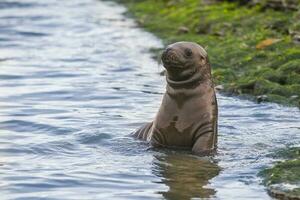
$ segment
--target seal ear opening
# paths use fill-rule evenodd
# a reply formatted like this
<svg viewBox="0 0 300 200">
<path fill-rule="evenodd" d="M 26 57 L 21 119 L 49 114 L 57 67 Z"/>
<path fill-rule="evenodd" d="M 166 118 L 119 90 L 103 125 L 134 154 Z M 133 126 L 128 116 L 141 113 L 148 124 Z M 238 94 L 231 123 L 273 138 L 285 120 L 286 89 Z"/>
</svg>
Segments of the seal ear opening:
<svg viewBox="0 0 300 200">
<path fill-rule="evenodd" d="M 201 66 L 205 65 L 207 63 L 207 59 L 203 56 L 202 55 L 198 56 L 200 57 L 200 62 Z"/>
</svg>

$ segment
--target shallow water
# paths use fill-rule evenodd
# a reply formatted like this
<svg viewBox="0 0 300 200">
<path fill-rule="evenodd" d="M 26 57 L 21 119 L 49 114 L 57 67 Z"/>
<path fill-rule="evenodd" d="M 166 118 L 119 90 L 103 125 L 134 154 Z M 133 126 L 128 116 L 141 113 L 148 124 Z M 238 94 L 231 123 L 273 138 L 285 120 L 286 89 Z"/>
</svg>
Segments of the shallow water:
<svg viewBox="0 0 300 200">
<path fill-rule="evenodd" d="M 0 177 L 0 199 L 179 199 L 200 198 L 223 199 L 270 199 L 256 174 L 263 167 L 269 166 L 274 160 L 266 156 L 280 147 L 300 144 L 300 114 L 298 109 L 282 107 L 275 104 L 256 104 L 249 101 L 218 95 L 219 107 L 219 154 L 212 159 L 195 157 L 186 152 L 149 149 L 148 145 L 127 136 L 143 123 L 151 120 L 158 109 L 165 85 L 164 77 L 158 75 L 161 68 L 151 57 L 148 49 L 162 46 L 161 41 L 137 27 L 134 21 L 124 16 L 125 8 L 114 3 L 95 0 L 74 0 L 70 1 L 48 0 L 40 1 L 26 0 L 0 1 Z"/>
</svg>

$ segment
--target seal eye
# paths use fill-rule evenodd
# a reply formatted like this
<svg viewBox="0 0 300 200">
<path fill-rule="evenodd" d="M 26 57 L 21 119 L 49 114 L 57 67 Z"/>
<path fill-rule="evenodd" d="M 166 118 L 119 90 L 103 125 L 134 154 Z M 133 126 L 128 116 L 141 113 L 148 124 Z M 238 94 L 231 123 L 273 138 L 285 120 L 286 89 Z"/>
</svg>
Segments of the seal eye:
<svg viewBox="0 0 300 200">
<path fill-rule="evenodd" d="M 185 54 L 187 57 L 191 57 L 193 54 L 192 50 L 187 48 L 187 49 L 184 50 Z"/>
</svg>

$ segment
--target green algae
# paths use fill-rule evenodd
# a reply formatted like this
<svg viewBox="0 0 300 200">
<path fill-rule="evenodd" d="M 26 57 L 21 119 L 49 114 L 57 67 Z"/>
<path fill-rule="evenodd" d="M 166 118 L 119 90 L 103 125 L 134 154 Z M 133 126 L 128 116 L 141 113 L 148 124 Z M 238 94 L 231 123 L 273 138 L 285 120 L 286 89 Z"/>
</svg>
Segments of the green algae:
<svg viewBox="0 0 300 200">
<path fill-rule="evenodd" d="M 284 160 L 277 163 L 271 168 L 263 170 L 258 174 L 264 178 L 264 183 L 268 188 L 269 191 L 272 195 L 277 196 L 280 194 L 281 198 L 292 199 L 300 199 L 300 147 L 292 147 L 294 148 L 283 149 L 270 156 L 277 158 L 284 159 Z M 295 186 L 293 188 L 289 189 L 282 187 L 283 183 Z"/>
<path fill-rule="evenodd" d="M 127 6 L 130 12 L 137 20 L 140 25 L 162 38 L 165 44 L 172 43 L 178 41 L 194 41 L 204 46 L 208 52 L 213 68 L 213 72 L 215 83 L 224 85 L 224 92 L 245 95 L 259 96 L 264 94 L 268 97 L 264 100 L 290 105 L 300 106 L 300 45 L 293 42 L 292 36 L 289 32 L 298 31 L 300 24 L 298 19 L 300 15 L 298 11 L 279 11 L 263 8 L 263 5 L 249 6 L 241 6 L 239 3 L 223 1 L 219 2 L 204 0 L 119 0 Z M 257 45 L 267 39 L 276 39 L 276 43 L 257 49 Z M 180 27 L 184 27 L 188 31 L 181 32 Z"/>
</svg>

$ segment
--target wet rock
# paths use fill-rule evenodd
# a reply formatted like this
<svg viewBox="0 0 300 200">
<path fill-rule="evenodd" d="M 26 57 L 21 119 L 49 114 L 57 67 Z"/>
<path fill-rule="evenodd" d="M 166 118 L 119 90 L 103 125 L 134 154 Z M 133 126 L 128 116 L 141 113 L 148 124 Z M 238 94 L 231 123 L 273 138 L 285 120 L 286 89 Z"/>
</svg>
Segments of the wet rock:
<svg viewBox="0 0 300 200">
<path fill-rule="evenodd" d="M 215 90 L 220 91 L 224 90 L 224 86 L 222 85 L 217 85 L 216 87 L 215 85 Z"/>
<path fill-rule="evenodd" d="M 276 199 L 289 200 L 300 200 L 300 197 L 296 195 L 292 195 L 287 193 L 287 192 L 282 191 L 276 188 L 270 187 L 269 189 L 268 187 L 268 192 L 270 195 L 271 196 L 275 197 Z"/>
<path fill-rule="evenodd" d="M 185 27 L 186 26 L 182 26 L 178 28 L 177 33 L 180 34 L 186 34 L 190 32 L 189 28 Z"/>
<path fill-rule="evenodd" d="M 214 32 L 213 35 L 221 37 L 223 37 L 225 34 L 224 30 L 219 30 L 221 31 Z"/>
<path fill-rule="evenodd" d="M 138 19 L 137 22 L 138 25 L 144 25 L 145 21 L 144 19 Z"/>
<path fill-rule="evenodd" d="M 300 45 L 300 34 L 296 34 L 292 37 L 293 39 L 293 43 Z"/>
<path fill-rule="evenodd" d="M 259 95 L 261 96 L 257 96 L 256 99 L 257 103 L 266 102 L 268 100 L 268 96 L 266 95 Z"/>
<path fill-rule="evenodd" d="M 293 95 L 289 98 L 292 100 L 299 98 L 299 96 L 297 95 Z"/>
<path fill-rule="evenodd" d="M 267 186 L 269 194 L 277 199 L 296 200 L 300 200 L 300 186 L 299 182 L 300 178 L 300 147 L 292 147 L 280 150 L 269 155 L 270 156 L 276 158 L 280 158 L 282 161 L 276 163 L 273 167 L 262 170 L 259 175 L 263 177 L 263 183 Z"/>
</svg>

